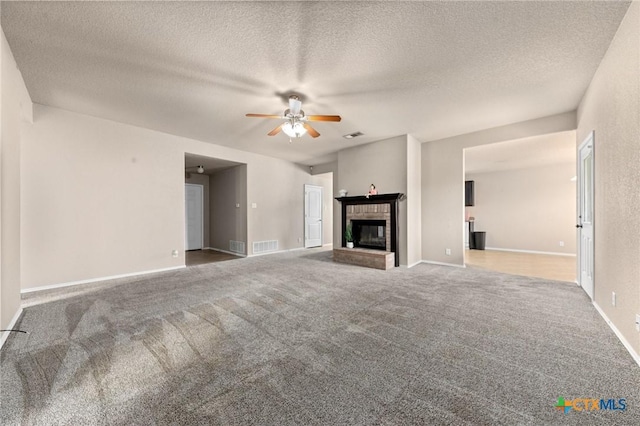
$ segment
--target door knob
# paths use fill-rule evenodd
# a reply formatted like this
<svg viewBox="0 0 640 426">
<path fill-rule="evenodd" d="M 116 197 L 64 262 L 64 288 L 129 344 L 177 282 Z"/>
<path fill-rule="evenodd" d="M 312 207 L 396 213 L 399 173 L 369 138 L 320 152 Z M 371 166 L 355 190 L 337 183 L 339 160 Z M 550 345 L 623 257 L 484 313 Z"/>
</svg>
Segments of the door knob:
<svg viewBox="0 0 640 426">
<path fill-rule="evenodd" d="M 581 228 L 584 226 L 580 224 L 578 224 L 577 223 L 576 228 Z"/>
</svg>

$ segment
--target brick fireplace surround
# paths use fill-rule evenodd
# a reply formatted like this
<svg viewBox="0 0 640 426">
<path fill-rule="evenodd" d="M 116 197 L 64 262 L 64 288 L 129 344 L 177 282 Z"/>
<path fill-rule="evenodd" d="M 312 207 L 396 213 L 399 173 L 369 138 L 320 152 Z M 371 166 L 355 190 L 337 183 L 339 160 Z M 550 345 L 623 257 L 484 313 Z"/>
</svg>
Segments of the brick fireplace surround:
<svg viewBox="0 0 640 426">
<path fill-rule="evenodd" d="M 399 232 L 398 215 L 398 202 L 404 194 L 398 193 L 384 194 L 366 196 L 344 197 L 335 198 L 341 203 L 342 211 L 342 247 L 346 247 L 346 241 L 344 235 L 347 224 L 354 220 L 384 220 L 386 223 L 386 253 L 394 253 L 394 266 L 399 266 L 398 243 Z M 362 250 L 363 254 L 367 253 L 376 252 L 371 250 Z"/>
</svg>

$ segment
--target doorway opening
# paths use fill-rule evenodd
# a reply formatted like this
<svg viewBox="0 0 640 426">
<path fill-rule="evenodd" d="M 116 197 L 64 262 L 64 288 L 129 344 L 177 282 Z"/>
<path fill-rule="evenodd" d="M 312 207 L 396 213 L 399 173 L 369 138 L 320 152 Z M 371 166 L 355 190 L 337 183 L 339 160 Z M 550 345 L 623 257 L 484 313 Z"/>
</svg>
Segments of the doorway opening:
<svg viewBox="0 0 640 426">
<path fill-rule="evenodd" d="M 303 247 L 308 248 L 320 247 L 333 244 L 333 225 L 334 221 L 333 196 L 333 172 L 327 172 L 314 174 L 312 166 L 311 168 L 310 183 L 304 185 L 304 236 Z"/>
<path fill-rule="evenodd" d="M 189 266 L 235 259 L 246 256 L 247 226 L 247 168 L 246 164 L 189 153 L 185 153 L 185 264 Z M 188 211 L 187 196 L 190 187 L 200 187 L 202 191 L 202 225 L 200 230 L 190 229 L 190 215 Z M 202 242 L 198 249 L 189 243 L 187 239 L 198 238 L 194 235 L 199 235 Z"/>
<path fill-rule="evenodd" d="M 464 150 L 464 181 L 472 181 L 473 197 L 468 197 L 471 205 L 464 207 L 462 223 L 465 249 L 465 265 L 528 276 L 575 282 L 576 260 L 575 209 L 576 190 L 575 131 L 565 131 L 468 148 Z M 475 245 L 475 236 L 480 236 L 481 246 Z"/>
</svg>

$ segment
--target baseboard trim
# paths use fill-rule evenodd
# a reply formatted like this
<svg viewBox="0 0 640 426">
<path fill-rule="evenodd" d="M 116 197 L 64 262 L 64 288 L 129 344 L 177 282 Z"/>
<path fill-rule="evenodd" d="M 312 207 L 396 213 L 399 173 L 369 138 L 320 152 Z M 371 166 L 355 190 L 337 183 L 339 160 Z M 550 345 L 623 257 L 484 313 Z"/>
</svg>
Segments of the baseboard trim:
<svg viewBox="0 0 640 426">
<path fill-rule="evenodd" d="M 221 249 L 210 247 L 206 247 L 205 250 L 211 250 L 227 254 L 229 254 L 245 258 L 248 255 L 239 253 Z"/>
<path fill-rule="evenodd" d="M 454 264 L 442 262 L 432 261 L 425 260 L 421 260 L 419 263 L 429 264 L 441 266 L 447 266 L 461 268 L 466 268 L 466 265 Z"/>
<path fill-rule="evenodd" d="M 86 280 L 82 280 L 64 283 L 29 288 L 21 290 L 21 294 L 48 290 L 72 286 L 92 283 L 117 279 L 131 277 L 175 270 L 185 268 L 185 264 L 180 266 L 144 271 L 96 278 Z"/>
<path fill-rule="evenodd" d="M 296 248 L 279 250 L 260 253 L 248 255 L 247 257 L 257 257 L 271 255 L 275 254 L 279 254 L 296 251 L 302 250 L 306 250 L 308 248 L 302 247 L 298 247 Z"/>
<path fill-rule="evenodd" d="M 23 312 L 23 308 L 21 307 L 20 307 L 10 322 L 7 327 L 7 329 L 13 329 L 15 325 L 21 316 Z M 8 337 L 11 332 L 1 332 L 2 336 L 0 338 L 0 350 L 8 338 Z"/>
<path fill-rule="evenodd" d="M 509 252 L 526 253 L 531 254 L 535 254 L 552 255 L 559 256 L 576 257 L 576 254 L 566 253 L 555 252 L 539 251 L 529 250 L 511 249 L 501 248 L 489 247 L 485 247 L 486 250 L 500 251 Z"/>
<path fill-rule="evenodd" d="M 424 262 L 425 261 L 420 260 L 420 261 L 415 262 L 409 265 L 406 265 L 407 270 L 408 269 L 413 267 Z M 402 264 L 401 266 L 403 266 Z"/>
<path fill-rule="evenodd" d="M 613 331 L 626 349 L 630 354 L 636 363 L 640 366 L 640 354 L 636 353 L 631 345 L 617 328 L 608 317 L 605 313 L 598 305 L 594 300 L 593 305 L 605 321 Z"/>
</svg>

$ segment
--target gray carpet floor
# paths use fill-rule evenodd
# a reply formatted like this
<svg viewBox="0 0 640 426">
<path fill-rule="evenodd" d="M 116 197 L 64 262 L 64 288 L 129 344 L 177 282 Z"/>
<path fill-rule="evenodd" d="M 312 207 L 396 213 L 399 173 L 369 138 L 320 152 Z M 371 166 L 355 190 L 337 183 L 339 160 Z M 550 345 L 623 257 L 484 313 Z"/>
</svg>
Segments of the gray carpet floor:
<svg viewBox="0 0 640 426">
<path fill-rule="evenodd" d="M 467 269 L 426 265 L 382 271 L 332 263 L 330 250 L 306 250 L 191 267 L 177 271 L 107 282 L 38 295 L 42 299 L 31 299 L 17 327 L 31 334 L 12 334 L 1 351 L 1 424 L 66 425 L 200 425 L 271 425 L 534 424 L 640 424 L 640 369 L 593 307 L 584 293 L 573 284 Z M 553 408 L 559 398 L 626 398 L 626 411 L 561 412 Z"/>
</svg>

